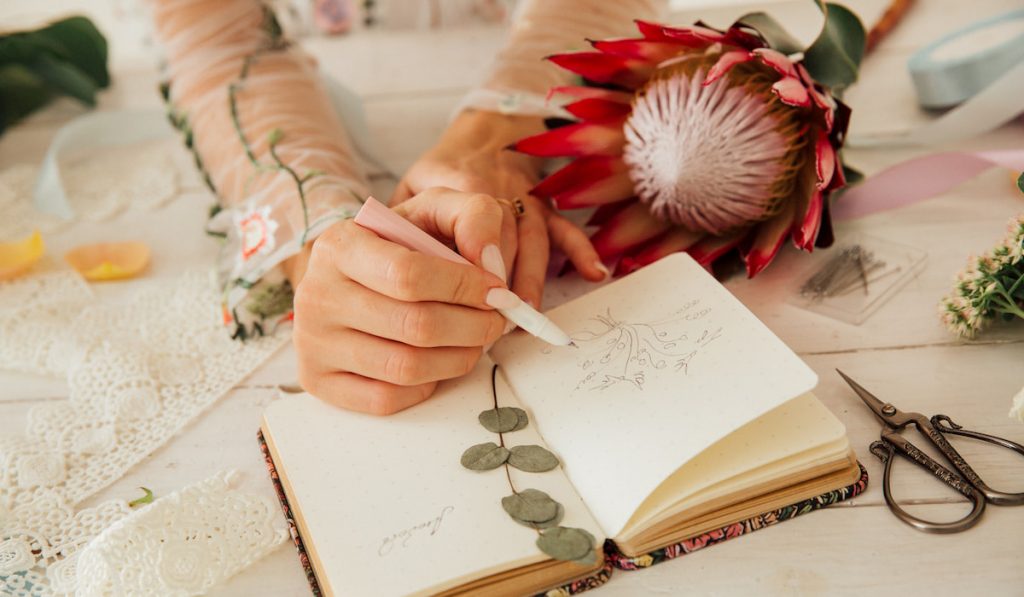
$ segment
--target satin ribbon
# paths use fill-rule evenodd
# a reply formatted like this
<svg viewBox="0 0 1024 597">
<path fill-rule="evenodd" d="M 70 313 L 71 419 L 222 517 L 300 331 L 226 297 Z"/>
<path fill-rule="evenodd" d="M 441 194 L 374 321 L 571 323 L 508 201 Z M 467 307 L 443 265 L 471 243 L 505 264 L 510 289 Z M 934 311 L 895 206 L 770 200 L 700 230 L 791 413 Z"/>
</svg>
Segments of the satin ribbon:
<svg viewBox="0 0 1024 597">
<path fill-rule="evenodd" d="M 926 108 L 957 106 L 929 123 L 903 133 L 890 136 L 850 137 L 846 144 L 852 147 L 867 147 L 901 145 L 928 145 L 959 140 L 988 132 L 1008 122 L 1024 112 L 1024 32 L 1002 43 L 968 54 L 956 50 L 956 44 L 963 43 L 961 38 L 989 30 L 1010 26 L 1017 21 L 1024 21 L 1024 8 L 980 21 L 946 35 L 912 55 L 908 62 L 908 68 L 914 81 L 919 103 Z M 934 56 L 944 51 L 956 57 L 940 61 Z"/>
<path fill-rule="evenodd" d="M 860 218 L 878 212 L 910 205 L 942 193 L 992 167 L 1003 167 L 1018 172 L 1024 171 L 1024 149 L 1014 150 L 974 152 L 962 152 L 956 151 L 931 154 L 902 162 L 886 169 L 838 196 L 832 206 L 832 215 L 835 220 Z"/>
</svg>

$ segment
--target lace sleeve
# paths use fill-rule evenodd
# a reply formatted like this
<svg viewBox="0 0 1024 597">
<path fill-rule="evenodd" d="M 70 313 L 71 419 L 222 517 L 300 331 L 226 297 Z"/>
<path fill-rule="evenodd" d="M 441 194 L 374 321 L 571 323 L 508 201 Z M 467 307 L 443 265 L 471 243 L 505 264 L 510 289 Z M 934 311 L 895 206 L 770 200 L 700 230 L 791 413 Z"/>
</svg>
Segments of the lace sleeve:
<svg viewBox="0 0 1024 597">
<path fill-rule="evenodd" d="M 568 83 L 567 72 L 542 59 L 553 53 L 588 48 L 586 40 L 623 36 L 634 33 L 633 21 L 655 19 L 667 11 L 667 0 L 522 0 L 514 18 L 506 44 L 497 57 L 483 85 L 468 94 L 460 106 L 512 114 L 548 115 L 552 113 L 545 99 L 546 92 L 553 86 Z"/>
<path fill-rule="evenodd" d="M 257 0 L 153 0 L 155 26 L 167 56 L 168 84 L 165 89 L 171 121 L 182 131 L 208 184 L 220 198 L 207 230 L 225 241 L 217 268 L 222 282 L 224 319 L 241 339 L 264 332 L 291 313 L 291 289 L 279 266 L 334 221 L 353 215 L 369 192 L 364 173 L 317 73 L 314 60 L 284 39 L 272 13 Z"/>
</svg>

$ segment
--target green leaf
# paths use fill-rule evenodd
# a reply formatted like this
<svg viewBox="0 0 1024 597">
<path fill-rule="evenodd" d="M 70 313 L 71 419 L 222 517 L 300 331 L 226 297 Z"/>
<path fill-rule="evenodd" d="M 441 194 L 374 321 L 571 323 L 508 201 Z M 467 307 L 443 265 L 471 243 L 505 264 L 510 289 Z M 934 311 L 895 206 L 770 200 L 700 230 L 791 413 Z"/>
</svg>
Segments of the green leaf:
<svg viewBox="0 0 1024 597">
<path fill-rule="evenodd" d="M 1018 178 L 1017 181 L 1017 185 L 1019 189 L 1023 194 L 1024 192 L 1024 172 L 1022 172 Z"/>
<path fill-rule="evenodd" d="M 529 423 L 529 418 L 527 414 L 523 409 L 513 408 L 516 412 L 518 416 L 518 421 L 515 427 L 510 431 L 514 432 L 522 429 L 527 427 Z"/>
<path fill-rule="evenodd" d="M 502 407 L 500 408 L 487 410 L 480 413 L 478 419 L 481 425 L 488 430 L 494 433 L 499 433 L 510 432 L 526 426 L 524 422 L 520 428 L 521 421 L 529 419 L 526 414 L 522 409 L 511 407 Z"/>
<path fill-rule="evenodd" d="M 789 34 L 773 17 L 763 12 L 755 12 L 744 15 L 738 19 L 737 24 L 746 25 L 755 29 L 762 35 L 772 48 L 786 54 L 792 54 L 804 50 L 803 45 Z"/>
<path fill-rule="evenodd" d="M 597 564 L 598 556 L 596 550 L 592 549 L 582 557 L 572 561 L 575 563 L 584 566 L 592 566 Z"/>
<path fill-rule="evenodd" d="M 480 471 L 493 469 L 505 463 L 509 458 L 510 454 L 509 450 L 492 442 L 489 442 L 475 445 L 466 450 L 461 457 L 461 464 L 468 469 Z"/>
<path fill-rule="evenodd" d="M 150 503 L 154 501 L 154 496 L 153 492 L 149 489 L 145 487 L 139 487 L 144 493 L 145 495 L 132 501 L 128 502 L 128 506 L 133 508 L 137 506 Z"/>
<path fill-rule="evenodd" d="M 859 65 L 863 56 L 866 39 L 866 34 L 863 26 L 856 14 L 841 5 L 814 0 L 825 16 L 824 26 L 818 37 L 805 52 L 803 64 L 816 81 L 830 88 L 835 92 L 848 86 L 857 80 Z"/>
<path fill-rule="evenodd" d="M 110 80 L 107 65 L 108 49 L 106 40 L 96 27 L 88 18 L 81 16 L 74 16 L 53 23 L 39 30 L 27 33 L 33 40 L 50 42 L 51 47 L 60 47 L 60 57 L 74 65 L 85 74 L 100 88 L 108 87 Z"/>
<path fill-rule="evenodd" d="M 45 54 L 41 54 L 36 57 L 31 65 L 32 71 L 53 88 L 82 102 L 91 107 L 95 105 L 95 96 L 98 90 L 98 85 L 73 64 L 62 62 L 52 56 Z"/>
<path fill-rule="evenodd" d="M 0 65 L 0 133 L 35 110 L 44 105 L 51 97 L 51 91 L 37 76 L 20 64 Z"/>
<path fill-rule="evenodd" d="M 594 548 L 595 540 L 593 536 L 583 529 L 566 527 L 555 527 L 542 531 L 536 542 L 539 549 L 554 559 L 570 561 L 579 560 L 586 557 Z"/>
<path fill-rule="evenodd" d="M 283 137 L 283 131 L 279 128 L 273 128 L 268 134 L 267 140 L 269 145 L 273 146 L 279 143 Z"/>
<path fill-rule="evenodd" d="M 558 458 L 552 453 L 543 447 L 535 445 L 522 445 L 511 448 L 511 452 L 508 458 L 508 464 L 520 470 L 528 472 L 544 472 L 549 471 L 558 466 L 559 462 Z"/>
<path fill-rule="evenodd" d="M 865 177 L 863 173 L 856 169 L 844 163 L 842 165 L 844 177 L 847 183 L 845 188 L 858 184 L 863 181 Z"/>
<path fill-rule="evenodd" d="M 546 493 L 535 489 L 526 489 L 505 497 L 501 501 L 503 509 L 518 522 L 525 523 L 542 523 L 551 521 L 559 514 L 559 504 Z"/>
</svg>

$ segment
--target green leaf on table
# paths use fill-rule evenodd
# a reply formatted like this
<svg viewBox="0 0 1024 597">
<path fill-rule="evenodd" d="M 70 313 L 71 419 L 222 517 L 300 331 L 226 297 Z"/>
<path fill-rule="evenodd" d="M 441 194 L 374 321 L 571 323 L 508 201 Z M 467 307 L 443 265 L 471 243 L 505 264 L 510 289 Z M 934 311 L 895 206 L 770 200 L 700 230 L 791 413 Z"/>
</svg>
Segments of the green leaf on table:
<svg viewBox="0 0 1024 597">
<path fill-rule="evenodd" d="M 467 449 L 463 454 L 461 458 L 461 464 L 468 469 L 480 471 L 493 469 L 505 463 L 509 458 L 510 454 L 509 450 L 492 442 L 488 442 L 475 445 Z"/>
<path fill-rule="evenodd" d="M 138 488 L 143 491 L 145 495 L 129 502 L 128 501 L 128 506 L 133 508 L 137 506 L 150 503 L 154 501 L 154 496 L 153 492 L 149 489 L 145 487 Z"/>
<path fill-rule="evenodd" d="M 522 409 L 511 407 L 503 407 L 484 411 L 479 414 L 478 419 L 481 425 L 488 430 L 494 433 L 499 433 L 510 432 L 526 426 L 524 422 L 520 428 L 521 421 L 528 420 L 526 413 Z"/>
<path fill-rule="evenodd" d="M 549 471 L 558 466 L 559 462 L 558 458 L 552 453 L 543 447 L 535 445 L 523 445 L 511 447 L 511 452 L 508 458 L 508 464 L 520 470 L 528 472 L 544 472 Z"/>
<path fill-rule="evenodd" d="M 542 552 L 557 560 L 575 561 L 584 558 L 594 549 L 595 539 L 590 533 L 582 529 L 566 527 L 554 527 L 542 531 L 535 544 Z"/>
<path fill-rule="evenodd" d="M 94 106 L 96 94 L 99 88 L 96 83 L 73 64 L 61 61 L 47 54 L 39 54 L 30 65 L 33 72 L 49 85 L 64 94 L 75 98 L 89 106 Z"/>
<path fill-rule="evenodd" d="M 0 64 L 0 134 L 8 127 L 42 106 L 51 98 L 51 92 L 47 87 L 36 75 L 20 64 Z"/>
<path fill-rule="evenodd" d="M 109 74 L 107 69 L 108 49 L 105 38 L 88 18 L 81 16 L 74 16 L 53 23 L 29 34 L 37 41 L 45 40 L 52 46 L 60 47 L 60 57 L 78 68 L 101 88 L 107 87 L 110 82 Z"/>
<path fill-rule="evenodd" d="M 1023 193 L 1024 193 L 1024 172 L 1022 172 L 1017 179 L 1017 185 L 1019 190 Z"/>
<path fill-rule="evenodd" d="M 815 41 L 805 50 L 803 64 L 815 80 L 836 92 L 848 86 L 857 80 L 860 62 L 863 57 L 866 40 L 866 34 L 860 19 L 851 11 L 842 5 L 814 0 L 825 16 L 825 21 L 821 32 Z"/>
<path fill-rule="evenodd" d="M 522 524 L 550 522 L 559 515 L 559 504 L 546 493 L 535 489 L 526 489 L 505 497 L 501 501 L 503 509 L 514 519 Z"/>
</svg>

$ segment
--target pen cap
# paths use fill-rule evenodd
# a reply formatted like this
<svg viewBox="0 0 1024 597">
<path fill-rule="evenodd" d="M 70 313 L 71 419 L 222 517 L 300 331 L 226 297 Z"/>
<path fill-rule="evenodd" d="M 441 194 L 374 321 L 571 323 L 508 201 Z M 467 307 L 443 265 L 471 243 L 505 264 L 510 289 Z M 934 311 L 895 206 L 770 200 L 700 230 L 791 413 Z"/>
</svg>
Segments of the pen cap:
<svg viewBox="0 0 1024 597">
<path fill-rule="evenodd" d="M 372 197 L 368 197 L 354 219 L 357 224 L 374 232 L 380 237 L 415 251 L 461 264 L 471 264 L 470 262 L 418 227 Z"/>
</svg>

